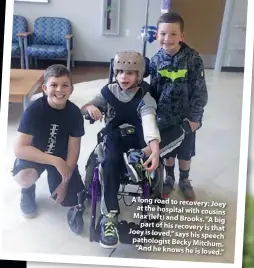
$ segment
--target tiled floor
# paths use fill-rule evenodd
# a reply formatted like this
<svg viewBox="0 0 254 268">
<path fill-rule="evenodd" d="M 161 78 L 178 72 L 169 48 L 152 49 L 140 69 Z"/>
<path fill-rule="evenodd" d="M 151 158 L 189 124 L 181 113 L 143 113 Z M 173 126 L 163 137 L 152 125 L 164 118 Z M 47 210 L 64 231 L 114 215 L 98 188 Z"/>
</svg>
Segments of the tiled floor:
<svg viewBox="0 0 254 268">
<path fill-rule="evenodd" d="M 243 73 L 226 73 L 216 74 L 210 70 L 206 72 L 209 96 L 209 101 L 205 111 L 203 128 L 198 131 L 197 138 L 197 155 L 193 160 L 190 175 L 199 200 L 216 201 L 224 201 L 228 203 L 227 212 L 227 225 L 224 255 L 215 257 L 200 255 L 181 255 L 170 253 L 142 253 L 132 246 L 120 245 L 112 257 L 135 258 L 200 261 L 232 262 L 234 258 L 234 246 L 237 190 L 238 184 L 238 176 L 240 143 Z M 85 230 L 84 235 L 76 236 L 70 231 L 66 219 L 66 209 L 53 205 L 49 198 L 48 189 L 44 173 L 38 182 L 37 189 L 37 200 L 39 208 L 39 215 L 35 219 L 29 220 L 22 219 L 19 209 L 20 188 L 12 180 L 10 172 L 14 160 L 13 145 L 15 134 L 22 107 L 12 104 L 9 111 L 9 121 L 6 160 L 7 158 L 6 169 L 9 173 L 4 179 L 4 194 L 5 208 L 4 217 L 0 217 L 3 222 L 3 250 L 7 252 L 53 254 L 63 254 L 85 256 L 108 256 L 110 251 L 103 249 L 96 243 L 91 244 L 88 239 L 89 225 L 89 209 L 84 212 Z M 71 100 L 80 106 L 92 97 L 108 81 L 104 79 L 76 84 Z M 86 121 L 86 135 L 83 139 L 79 164 L 81 173 L 84 177 L 84 167 L 88 156 L 95 144 L 96 135 L 101 127 L 100 122 L 90 126 Z M 123 206 L 122 217 L 127 220 L 131 219 L 135 208 L 127 208 Z M 182 198 L 176 190 L 172 196 L 178 200 Z"/>
</svg>

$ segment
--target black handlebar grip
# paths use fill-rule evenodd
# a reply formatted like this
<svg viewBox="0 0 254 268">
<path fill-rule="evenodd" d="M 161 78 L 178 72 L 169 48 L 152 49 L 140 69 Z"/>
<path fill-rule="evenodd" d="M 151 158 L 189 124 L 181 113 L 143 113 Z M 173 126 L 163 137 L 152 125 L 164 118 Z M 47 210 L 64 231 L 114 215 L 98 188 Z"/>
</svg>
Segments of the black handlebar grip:
<svg viewBox="0 0 254 268">
<path fill-rule="evenodd" d="M 86 112 L 84 117 L 85 117 L 86 120 L 90 121 L 90 124 L 94 124 L 95 120 L 92 118 L 88 112 Z"/>
</svg>

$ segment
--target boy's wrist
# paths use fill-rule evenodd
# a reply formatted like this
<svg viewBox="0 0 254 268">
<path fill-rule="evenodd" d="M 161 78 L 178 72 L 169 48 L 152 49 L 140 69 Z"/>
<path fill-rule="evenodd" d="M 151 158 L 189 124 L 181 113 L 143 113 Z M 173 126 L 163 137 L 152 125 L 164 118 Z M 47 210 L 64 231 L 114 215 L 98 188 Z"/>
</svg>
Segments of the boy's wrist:
<svg viewBox="0 0 254 268">
<path fill-rule="evenodd" d="M 81 108 L 81 113 L 85 113 L 87 110 L 87 105 L 83 105 Z"/>
<path fill-rule="evenodd" d="M 151 154 L 151 155 L 155 156 L 159 156 L 159 150 L 153 150 Z"/>
<path fill-rule="evenodd" d="M 155 154 L 159 154 L 159 140 L 155 139 L 153 141 L 152 139 L 149 143 L 149 146 L 151 149 L 153 155 Z"/>
<path fill-rule="evenodd" d="M 199 123 L 200 121 L 200 116 L 188 116 L 186 119 L 192 122 L 194 122 Z"/>
<path fill-rule="evenodd" d="M 77 163 L 73 164 L 69 163 L 68 160 L 66 162 L 70 169 L 71 173 L 73 173 L 77 165 Z"/>
<path fill-rule="evenodd" d="M 50 159 L 49 160 L 49 164 L 50 164 L 55 167 L 57 167 L 59 163 L 59 161 L 63 161 L 63 159 L 61 157 L 49 155 Z"/>
<path fill-rule="evenodd" d="M 86 104 L 82 106 L 81 111 L 82 112 L 84 113 L 87 112 L 88 108 L 94 105 L 91 104 Z"/>
<path fill-rule="evenodd" d="M 42 164 L 50 165 L 54 166 L 57 165 L 57 158 L 60 158 L 42 151 L 35 147 L 31 145 L 28 146 L 25 146 L 21 148 L 18 152 L 19 153 L 15 153 L 16 157 L 22 159 L 29 161 L 31 161 Z"/>
</svg>

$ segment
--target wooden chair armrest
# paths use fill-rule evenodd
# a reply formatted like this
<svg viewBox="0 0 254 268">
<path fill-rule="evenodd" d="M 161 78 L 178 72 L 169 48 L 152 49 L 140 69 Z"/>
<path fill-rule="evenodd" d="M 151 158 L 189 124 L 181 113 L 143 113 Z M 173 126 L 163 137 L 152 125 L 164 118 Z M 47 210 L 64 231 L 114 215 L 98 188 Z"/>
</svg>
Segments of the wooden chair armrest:
<svg viewBox="0 0 254 268">
<path fill-rule="evenodd" d="M 32 33 L 30 32 L 20 32 L 22 33 L 17 33 L 17 36 L 24 37 L 30 36 Z"/>
<path fill-rule="evenodd" d="M 71 39 L 73 36 L 71 33 L 70 35 L 66 35 L 65 38 L 67 39 Z"/>
</svg>

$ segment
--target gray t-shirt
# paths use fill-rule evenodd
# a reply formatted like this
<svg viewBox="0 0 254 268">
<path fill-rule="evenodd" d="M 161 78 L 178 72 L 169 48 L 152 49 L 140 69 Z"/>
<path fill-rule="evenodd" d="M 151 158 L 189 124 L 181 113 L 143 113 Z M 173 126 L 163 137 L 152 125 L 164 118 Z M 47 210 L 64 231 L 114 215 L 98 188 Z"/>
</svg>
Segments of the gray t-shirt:
<svg viewBox="0 0 254 268">
<path fill-rule="evenodd" d="M 156 102 L 148 91 L 142 98 L 143 104 L 140 109 L 140 114 L 142 120 L 147 115 L 151 115 L 154 119 L 154 120 L 149 121 L 150 127 L 149 132 L 146 136 L 146 132 L 147 126 L 144 130 L 144 124 L 143 126 L 144 134 L 144 138 L 147 143 L 152 140 L 156 139 L 160 140 L 159 132 L 155 121 L 157 105 Z M 97 107 L 101 107 L 105 111 L 106 111 L 104 120 L 106 125 L 114 118 L 114 114 L 112 106 L 105 100 L 101 93 L 94 97 L 91 101 L 90 101 L 85 105 L 93 105 Z M 122 102 L 130 102 L 137 92 L 137 91 L 142 89 L 134 89 L 122 90 L 117 83 L 107 85 L 109 89 L 118 100 Z M 155 133 L 152 136 L 151 133 Z"/>
<path fill-rule="evenodd" d="M 114 83 L 115 84 L 109 84 L 108 87 L 109 89 L 118 100 L 122 102 L 128 102 L 132 100 L 132 99 L 135 95 L 137 91 L 136 89 L 121 90 L 121 89 L 118 84 Z M 112 108 L 110 104 L 105 100 L 101 93 L 94 97 L 88 104 L 91 104 L 97 107 L 101 107 L 103 110 L 107 111 L 105 117 L 105 122 L 106 124 L 112 120 L 113 118 L 112 111 L 111 113 Z M 142 106 L 140 110 L 140 114 L 141 118 L 147 114 L 151 114 L 156 116 L 156 113 L 157 105 L 155 101 L 151 96 L 149 92 L 147 92 L 143 97 L 143 101 L 144 105 Z"/>
</svg>

